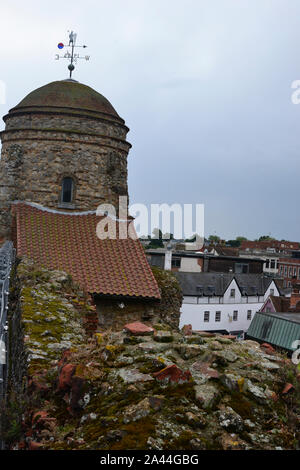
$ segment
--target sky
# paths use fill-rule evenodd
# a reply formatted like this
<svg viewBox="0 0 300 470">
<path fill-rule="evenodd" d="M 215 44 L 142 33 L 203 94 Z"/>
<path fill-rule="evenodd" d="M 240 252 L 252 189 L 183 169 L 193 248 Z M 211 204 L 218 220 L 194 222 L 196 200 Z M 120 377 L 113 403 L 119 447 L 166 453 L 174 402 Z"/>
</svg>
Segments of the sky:
<svg viewBox="0 0 300 470">
<path fill-rule="evenodd" d="M 205 204 L 205 235 L 216 234 L 226 239 L 245 236 L 251 239 L 264 235 L 300 242 L 299 187 L 300 163 L 300 105 L 292 102 L 292 83 L 300 78 L 300 0 L 90 0 L 40 1 L 0 0 L 0 86 L 5 86 L 5 99 L 0 100 L 0 114 L 4 115 L 32 90 L 52 81 L 67 78 L 67 64 L 65 60 L 54 61 L 58 42 L 67 42 L 69 29 L 77 32 L 77 43 L 89 45 L 85 51 L 91 58 L 78 64 L 74 74 L 75 79 L 92 87 L 108 98 L 130 129 L 128 139 L 132 146 L 128 159 L 130 203 L 159 204 Z M 0 129 L 5 128 L 1 120 Z"/>
</svg>

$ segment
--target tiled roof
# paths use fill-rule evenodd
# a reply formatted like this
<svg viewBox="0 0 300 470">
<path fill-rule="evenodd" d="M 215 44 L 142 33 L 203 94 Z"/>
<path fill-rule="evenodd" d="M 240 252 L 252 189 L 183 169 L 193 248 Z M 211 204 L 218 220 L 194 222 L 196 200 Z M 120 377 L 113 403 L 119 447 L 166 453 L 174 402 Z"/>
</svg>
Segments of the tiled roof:
<svg viewBox="0 0 300 470">
<path fill-rule="evenodd" d="M 289 310 L 290 304 L 290 299 L 285 297 L 279 296 L 270 296 L 270 300 L 272 301 L 275 311 L 276 312 L 286 312 Z"/>
<path fill-rule="evenodd" d="M 217 245 L 215 248 L 216 252 L 220 255 L 225 256 L 239 256 L 239 252 L 238 248 L 222 246 L 223 245 Z"/>
<path fill-rule="evenodd" d="M 124 239 L 110 239 L 100 240 L 96 234 L 96 227 L 101 218 L 94 213 L 74 214 L 67 214 L 49 210 L 26 203 L 19 203 L 13 205 L 12 211 L 14 215 L 14 237 L 19 257 L 25 255 L 47 268 L 62 270 L 72 275 L 73 280 L 79 284 L 86 292 L 105 295 L 124 296 L 160 299 L 158 286 L 148 263 L 142 246 L 139 241 L 130 238 Z"/>
<path fill-rule="evenodd" d="M 263 276 L 262 274 L 245 274 L 223 273 L 202 272 L 198 273 L 184 272 L 176 272 L 175 274 L 181 286 L 184 296 L 198 296 L 200 293 L 204 296 L 210 295 L 217 296 L 223 296 L 228 287 L 233 279 L 236 281 L 241 291 L 242 295 L 249 296 L 256 296 L 258 295 L 263 296 L 270 285 L 272 281 L 272 278 Z"/>
</svg>

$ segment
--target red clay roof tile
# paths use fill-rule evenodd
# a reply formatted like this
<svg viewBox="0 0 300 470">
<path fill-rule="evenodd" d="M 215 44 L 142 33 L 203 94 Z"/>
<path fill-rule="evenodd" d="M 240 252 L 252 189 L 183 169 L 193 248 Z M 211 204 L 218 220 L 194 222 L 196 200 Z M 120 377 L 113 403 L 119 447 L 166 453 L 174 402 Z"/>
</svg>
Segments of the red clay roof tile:
<svg viewBox="0 0 300 470">
<path fill-rule="evenodd" d="M 139 240 L 128 239 L 110 239 L 100 240 L 96 234 L 96 227 L 101 218 L 95 214 L 89 214 L 71 215 L 63 213 L 54 212 L 25 203 L 18 203 L 13 205 L 13 213 L 15 217 L 15 227 L 17 252 L 19 256 L 25 255 L 48 268 L 63 270 L 71 274 L 74 280 L 87 292 L 108 295 L 116 295 L 160 299 L 159 289 L 146 258 L 143 248 Z"/>
</svg>

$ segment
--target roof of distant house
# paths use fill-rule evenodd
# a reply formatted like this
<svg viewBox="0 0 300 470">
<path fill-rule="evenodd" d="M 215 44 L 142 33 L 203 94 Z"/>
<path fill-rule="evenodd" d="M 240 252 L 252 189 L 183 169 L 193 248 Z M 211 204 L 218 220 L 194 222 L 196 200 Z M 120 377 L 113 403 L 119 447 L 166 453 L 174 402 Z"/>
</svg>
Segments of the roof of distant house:
<svg viewBox="0 0 300 470">
<path fill-rule="evenodd" d="M 274 240 L 269 240 L 253 241 L 245 240 L 247 241 L 242 241 L 241 244 L 240 248 L 241 250 L 250 249 L 257 249 L 264 250 L 268 248 L 273 248 L 281 251 L 288 250 L 295 250 L 299 249 L 299 242 L 295 242 Z"/>
<path fill-rule="evenodd" d="M 238 262 L 259 262 L 262 264 L 266 261 L 259 257 L 241 257 L 237 255 L 215 255 L 211 253 L 207 253 L 199 251 L 193 251 L 173 250 L 171 255 L 175 257 L 190 258 L 202 258 L 213 259 L 217 258 L 222 259 L 233 260 Z M 150 249 L 146 248 L 146 253 L 149 255 L 160 256 L 164 256 L 166 252 L 166 248 L 162 248 Z"/>
<path fill-rule="evenodd" d="M 234 247 L 230 247 L 221 245 L 216 245 L 218 246 L 213 247 L 218 254 L 219 255 L 227 256 L 231 256 L 236 257 L 234 256 L 239 256 L 239 249 Z"/>
<path fill-rule="evenodd" d="M 300 313 L 273 313 L 257 312 L 254 317 L 247 332 L 247 338 L 253 339 L 257 341 L 266 342 L 270 343 L 270 344 L 293 352 L 298 346 L 294 346 L 294 342 L 300 338 Z"/>
<path fill-rule="evenodd" d="M 275 312 L 287 312 L 290 306 L 290 298 L 289 298 L 282 296 L 274 296 L 270 295 L 269 298 L 274 306 Z"/>
<path fill-rule="evenodd" d="M 70 274 L 74 280 L 87 292 L 101 295 L 151 299 L 160 299 L 159 289 L 147 260 L 142 246 L 138 239 L 135 240 L 129 237 L 125 239 L 118 238 L 114 239 L 107 238 L 102 240 L 97 237 L 96 230 L 97 224 L 104 217 L 98 216 L 93 212 L 71 214 L 47 209 L 32 203 L 24 203 L 20 202 L 13 205 L 12 210 L 14 217 L 13 228 L 15 245 L 19 256 L 25 256 L 50 269 L 62 270 Z M 120 221 L 116 222 L 118 229 Z"/>
<path fill-rule="evenodd" d="M 197 296 L 201 295 L 206 296 L 222 296 L 225 292 L 233 279 L 235 279 L 242 295 L 249 296 L 263 296 L 273 280 L 280 293 L 281 293 L 280 288 L 274 279 L 258 274 L 243 274 L 202 272 L 198 273 L 176 272 L 175 275 L 179 281 L 184 295 L 189 296 Z"/>
</svg>

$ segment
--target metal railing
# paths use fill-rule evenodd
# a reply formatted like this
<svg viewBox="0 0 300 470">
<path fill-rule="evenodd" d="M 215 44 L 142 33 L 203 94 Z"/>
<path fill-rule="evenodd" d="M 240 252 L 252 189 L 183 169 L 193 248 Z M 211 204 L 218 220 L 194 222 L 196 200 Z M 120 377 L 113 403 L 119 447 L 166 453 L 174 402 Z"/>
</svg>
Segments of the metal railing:
<svg viewBox="0 0 300 470">
<path fill-rule="evenodd" d="M 10 275 L 12 266 L 15 260 L 15 250 L 12 242 L 6 241 L 0 249 L 0 400 L 4 399 L 7 384 L 8 376 L 8 320 L 7 315 L 8 307 L 9 291 Z"/>
</svg>

